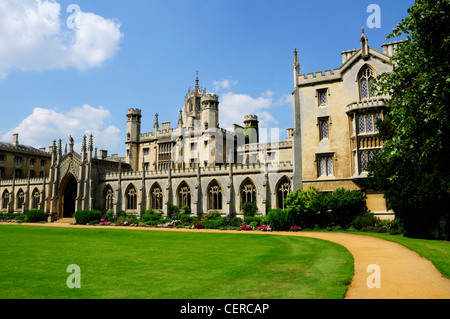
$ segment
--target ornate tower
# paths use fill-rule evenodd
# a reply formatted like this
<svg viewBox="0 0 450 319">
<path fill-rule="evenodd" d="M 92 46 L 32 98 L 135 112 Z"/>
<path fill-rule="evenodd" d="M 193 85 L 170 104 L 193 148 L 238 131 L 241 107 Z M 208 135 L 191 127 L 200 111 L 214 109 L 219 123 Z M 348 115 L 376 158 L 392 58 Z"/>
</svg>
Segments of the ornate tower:
<svg viewBox="0 0 450 319">
<path fill-rule="evenodd" d="M 127 158 L 127 162 L 131 165 L 132 169 L 136 171 L 139 170 L 138 164 L 139 154 L 139 144 L 141 132 L 140 133 L 141 127 L 141 109 L 128 109 L 127 114 L 127 138 L 126 142 Z"/>
<path fill-rule="evenodd" d="M 218 117 L 219 97 L 215 94 L 206 94 L 201 97 L 201 119 L 202 125 L 204 130 L 211 128 L 217 128 L 219 124 L 218 121 Z"/>
<path fill-rule="evenodd" d="M 189 89 L 185 97 L 184 109 L 183 116 L 183 123 L 188 126 L 193 124 L 191 119 L 201 120 L 201 113 L 202 109 L 201 104 L 202 96 L 206 94 L 206 89 L 200 88 L 199 85 L 198 73 L 195 81 L 196 83 L 194 90 Z"/>
<path fill-rule="evenodd" d="M 259 121 L 257 116 L 255 115 L 246 115 L 244 118 L 244 132 L 245 140 L 246 144 L 251 143 L 258 143 L 259 141 Z"/>
</svg>

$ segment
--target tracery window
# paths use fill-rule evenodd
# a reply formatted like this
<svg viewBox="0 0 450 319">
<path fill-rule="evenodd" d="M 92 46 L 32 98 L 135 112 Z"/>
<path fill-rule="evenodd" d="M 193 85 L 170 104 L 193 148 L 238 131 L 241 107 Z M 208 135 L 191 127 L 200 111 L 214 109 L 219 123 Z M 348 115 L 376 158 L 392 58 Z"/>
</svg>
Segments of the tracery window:
<svg viewBox="0 0 450 319">
<path fill-rule="evenodd" d="M 182 182 L 179 187 L 178 192 L 178 207 L 188 206 L 191 207 L 191 191 L 189 187 L 186 182 Z"/>
<path fill-rule="evenodd" d="M 154 184 L 150 191 L 151 201 L 151 208 L 155 210 L 158 210 L 163 209 L 163 193 L 161 188 L 159 184 Z"/>
<path fill-rule="evenodd" d="M 108 186 L 108 187 L 105 194 L 105 211 L 107 212 L 114 209 L 114 193 L 112 188 L 110 187 L 112 186 Z"/>
<path fill-rule="evenodd" d="M 40 202 L 40 198 L 41 196 L 40 192 L 36 189 L 33 193 L 33 197 L 32 206 L 33 209 L 39 209 Z"/>
<path fill-rule="evenodd" d="M 368 67 L 367 67 L 362 70 L 361 75 L 359 80 L 360 86 L 361 99 L 363 99 L 372 98 L 376 96 L 375 92 L 372 90 L 374 87 L 374 83 L 375 79 L 374 76 L 372 69 Z"/>
<path fill-rule="evenodd" d="M 2 196 L 2 209 L 6 209 L 8 208 L 9 200 L 9 192 L 6 190 L 5 190 Z"/>
<path fill-rule="evenodd" d="M 278 187 L 277 190 L 277 208 L 285 209 L 285 200 L 287 196 L 291 191 L 291 181 L 286 177 L 284 177 L 280 182 Z"/>
<path fill-rule="evenodd" d="M 218 181 L 213 181 L 210 185 L 208 191 L 208 201 L 209 205 L 208 208 L 214 210 L 222 210 L 222 197 L 223 195 L 221 186 L 216 182 Z"/>
<path fill-rule="evenodd" d="M 132 210 L 138 209 L 137 208 L 137 193 L 135 188 L 133 187 L 135 186 L 130 186 L 127 192 L 126 198 L 127 196 L 127 206 L 126 204 L 127 209 Z"/>
<path fill-rule="evenodd" d="M 21 190 L 19 190 L 17 194 L 17 209 L 22 209 L 23 207 L 25 196 L 23 191 Z"/>
<path fill-rule="evenodd" d="M 251 202 L 256 204 L 256 188 L 253 182 L 249 179 L 242 185 L 241 190 L 241 204 L 248 203 L 246 202 Z"/>
</svg>

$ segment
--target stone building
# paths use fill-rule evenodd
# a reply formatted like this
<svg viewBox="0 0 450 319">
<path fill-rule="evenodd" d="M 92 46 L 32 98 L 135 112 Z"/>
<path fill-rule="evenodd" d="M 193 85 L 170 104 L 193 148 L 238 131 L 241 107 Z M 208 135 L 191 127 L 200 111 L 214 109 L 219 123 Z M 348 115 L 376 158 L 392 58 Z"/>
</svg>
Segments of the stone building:
<svg viewBox="0 0 450 319">
<path fill-rule="evenodd" d="M 338 188 L 359 189 L 366 193 L 369 209 L 380 216 L 388 216 L 384 196 L 367 187 L 367 162 L 383 145 L 376 137 L 376 119 L 384 118 L 387 98 L 374 96 L 370 89 L 376 76 L 393 69 L 390 59 L 397 43 L 383 45 L 383 53 L 370 47 L 363 31 L 360 49 L 342 52 L 342 65 L 335 70 L 304 75 L 300 73 L 300 65 L 296 49 L 294 55 L 293 128 L 288 128 L 286 140 L 270 139 L 266 137 L 280 135 L 275 127 L 270 133 L 260 128 L 257 115 L 249 114 L 243 120 L 243 125 L 235 124 L 232 131 L 220 127 L 219 120 L 220 102 L 218 96 L 200 87 L 198 76 L 195 80 L 195 87 L 185 95 L 183 108 L 179 110 L 177 124 L 172 128 L 170 122 L 160 122 L 159 115 L 155 114 L 153 131 L 142 132 L 142 109 L 128 108 L 126 115 L 125 157 L 108 156 L 107 151 L 94 148 L 93 136 L 84 136 L 80 153 L 73 149 L 74 141 L 70 137 L 68 147 L 62 148 L 62 140 L 54 141 L 48 152 L 41 151 L 41 158 L 34 154 L 35 164 L 44 158 L 48 163 L 43 174 L 35 172 L 35 176 L 13 175 L 4 168 L 0 182 L 0 211 L 9 212 L 25 211 L 35 208 L 46 210 L 52 220 L 72 216 L 76 210 L 87 209 L 141 214 L 150 208 L 168 214 L 171 205 L 190 207 L 194 216 L 217 210 L 223 215 L 233 214 L 240 215 L 243 202 L 254 202 L 258 208 L 258 213 L 263 215 L 273 208 L 283 208 L 286 195 L 294 190 L 314 186 L 325 192 L 332 191 Z M 15 156 L 10 146 L 6 153 L 0 147 L 0 165 Z M 24 166 L 27 172 L 32 170 Z"/>
<path fill-rule="evenodd" d="M 373 213 L 382 217 L 392 217 L 392 213 L 387 211 L 385 198 L 382 194 L 370 189 L 367 182 L 367 162 L 382 148 L 382 141 L 377 138 L 377 120 L 385 118 L 388 96 L 376 96 L 372 90 L 374 79 L 383 72 L 392 72 L 394 65 L 389 61 L 398 43 L 384 44 L 382 52 L 370 47 L 363 28 L 360 40 L 361 48 L 342 52 L 342 64 L 338 69 L 300 75 L 300 65 L 296 49 L 294 53 L 294 89 L 293 93 L 294 109 L 294 134 L 293 155 L 294 171 L 293 184 L 295 189 L 314 186 L 324 192 L 343 187 L 347 189 L 360 189 L 366 193 L 368 207 Z"/>
</svg>

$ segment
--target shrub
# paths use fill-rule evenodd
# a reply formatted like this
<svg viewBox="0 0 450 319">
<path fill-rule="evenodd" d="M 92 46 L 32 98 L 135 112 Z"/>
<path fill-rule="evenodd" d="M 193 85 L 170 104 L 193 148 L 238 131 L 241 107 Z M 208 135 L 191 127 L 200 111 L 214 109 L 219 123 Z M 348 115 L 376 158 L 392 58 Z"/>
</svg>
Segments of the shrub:
<svg viewBox="0 0 450 319">
<path fill-rule="evenodd" d="M 255 216 L 255 215 L 258 210 L 258 209 L 255 203 L 249 202 L 243 203 L 241 208 L 243 212 L 244 217 L 251 217 Z"/>
<path fill-rule="evenodd" d="M 293 225 L 294 221 L 294 220 L 291 214 L 285 210 L 281 209 L 273 209 L 269 211 L 267 215 L 267 219 L 269 223 L 274 230 L 281 231 L 285 231 L 289 230 L 291 225 Z"/>
<path fill-rule="evenodd" d="M 83 225 L 84 225 L 96 220 L 99 221 L 101 218 L 101 212 L 97 210 L 79 210 L 81 211 L 77 211 L 74 215 L 75 221 L 76 219 L 76 224 Z"/>
<path fill-rule="evenodd" d="M 298 232 L 296 231 L 301 231 L 301 227 L 296 225 L 292 225 L 294 226 L 291 226 L 289 230 L 291 231 Z"/>
<path fill-rule="evenodd" d="M 206 229 L 218 229 L 225 225 L 223 224 L 222 219 L 210 219 L 208 220 L 203 220 L 199 223 Z"/>
<path fill-rule="evenodd" d="M 202 219 L 208 219 L 206 220 L 216 219 L 221 217 L 220 213 L 216 211 L 211 211 L 213 212 L 208 213 L 204 215 L 203 215 Z"/>
<path fill-rule="evenodd" d="M 365 227 L 371 226 L 375 226 L 376 220 L 375 216 L 371 213 L 370 212 L 366 212 L 353 218 L 352 222 L 351 220 L 350 226 L 356 229 L 360 230 L 364 228 Z"/>
<path fill-rule="evenodd" d="M 192 223 L 192 222 L 194 218 L 191 216 L 187 214 L 181 214 L 178 219 L 179 219 L 179 221 L 183 224 L 185 224 Z"/>
<path fill-rule="evenodd" d="M 191 207 L 186 205 L 184 206 L 182 206 L 180 211 L 183 211 L 184 214 L 190 214 L 191 212 Z"/>
<path fill-rule="evenodd" d="M 140 220 L 143 222 L 153 221 L 157 221 L 162 218 L 160 213 L 155 213 L 151 210 L 148 210 L 142 215 Z"/>
<path fill-rule="evenodd" d="M 25 221 L 28 222 L 32 223 L 36 222 L 45 221 L 47 220 L 47 214 L 42 210 L 31 210 L 27 212 L 25 216 Z"/>
<path fill-rule="evenodd" d="M 363 214 L 367 211 L 366 201 L 366 197 L 361 191 L 357 190 L 348 190 L 341 188 L 335 191 L 331 194 L 329 194 L 330 197 L 328 202 L 329 204 L 329 209 L 331 209 L 334 224 L 343 227 L 349 226 L 353 219 L 357 216 Z"/>
</svg>

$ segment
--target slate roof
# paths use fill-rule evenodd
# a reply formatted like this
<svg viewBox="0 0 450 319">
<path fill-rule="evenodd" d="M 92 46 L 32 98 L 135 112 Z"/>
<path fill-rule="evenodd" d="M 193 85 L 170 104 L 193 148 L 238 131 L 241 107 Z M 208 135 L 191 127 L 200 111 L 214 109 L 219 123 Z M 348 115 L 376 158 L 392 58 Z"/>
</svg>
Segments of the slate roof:
<svg viewBox="0 0 450 319">
<path fill-rule="evenodd" d="M 17 146 L 11 143 L 0 142 L 0 151 L 9 152 L 19 153 L 23 154 L 34 155 L 38 156 L 51 157 L 51 153 L 43 151 L 30 146 L 21 145 L 17 145 Z"/>
</svg>

